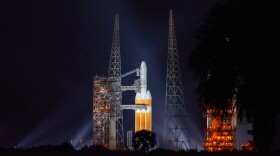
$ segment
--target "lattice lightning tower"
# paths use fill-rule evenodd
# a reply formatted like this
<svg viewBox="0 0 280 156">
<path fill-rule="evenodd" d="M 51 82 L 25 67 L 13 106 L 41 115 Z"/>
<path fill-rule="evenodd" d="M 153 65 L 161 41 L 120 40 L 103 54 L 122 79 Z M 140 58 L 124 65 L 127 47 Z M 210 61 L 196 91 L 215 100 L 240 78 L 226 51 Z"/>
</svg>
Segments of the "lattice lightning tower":
<svg viewBox="0 0 280 156">
<path fill-rule="evenodd" d="M 119 21 L 119 17 L 120 16 L 116 15 L 115 20 L 113 36 L 111 52 L 109 65 L 108 76 L 108 77 L 112 77 L 115 81 L 115 82 L 111 84 L 114 86 L 112 91 L 111 89 L 110 114 L 110 139 L 109 148 L 112 149 L 122 149 L 123 147 L 124 140 L 123 139 L 123 114 L 121 109 L 120 109 L 122 102 L 121 81 L 121 66 L 120 45 L 120 40 Z"/>
<path fill-rule="evenodd" d="M 120 47 L 120 40 L 119 23 L 119 17 L 120 16 L 116 15 L 115 20 L 113 36 L 111 52 L 109 65 L 108 76 L 111 77 L 115 77 L 120 78 L 121 74 L 121 64 Z"/>
<path fill-rule="evenodd" d="M 186 107 L 184 103 L 183 87 L 180 69 L 179 58 L 177 47 L 177 44 L 175 31 L 174 20 L 172 10 L 170 10 L 169 21 L 168 47 L 167 66 L 166 88 L 165 107 L 164 133 L 164 141 L 165 147 L 176 151 L 181 150 L 189 150 L 189 141 L 187 129 L 187 122 Z"/>
</svg>

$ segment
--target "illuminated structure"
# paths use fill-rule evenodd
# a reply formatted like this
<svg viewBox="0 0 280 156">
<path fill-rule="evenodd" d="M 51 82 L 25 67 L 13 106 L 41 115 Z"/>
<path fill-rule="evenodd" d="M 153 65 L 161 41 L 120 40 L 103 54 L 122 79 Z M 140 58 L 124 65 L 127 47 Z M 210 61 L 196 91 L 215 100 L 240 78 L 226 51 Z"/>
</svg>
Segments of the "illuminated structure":
<svg viewBox="0 0 280 156">
<path fill-rule="evenodd" d="M 207 151 L 216 151 L 227 150 L 231 150 L 235 149 L 235 138 L 236 118 L 236 109 L 235 107 L 223 110 L 209 109 L 206 110 L 207 116 L 207 125 L 206 134 L 204 142 L 204 150 Z"/>
<path fill-rule="evenodd" d="M 120 43 L 119 22 L 119 17 L 120 16 L 116 15 L 115 20 L 113 36 L 111 51 L 109 66 L 108 73 L 108 77 L 113 79 L 110 89 L 110 113 L 109 122 L 110 120 L 109 129 L 109 148 L 112 149 L 121 149 L 124 147 L 123 120 L 123 114 L 121 108 L 120 109 L 122 102 L 121 81 L 121 62 L 120 47 Z"/>
<path fill-rule="evenodd" d="M 108 77 L 103 77 L 95 76 L 94 80 L 93 89 L 94 96 L 93 103 L 93 143 L 96 145 L 101 145 L 110 149 L 121 149 L 124 147 L 123 130 L 123 115 L 121 107 L 122 100 L 121 79 L 121 64 L 120 47 L 119 24 L 119 17 L 120 16 L 116 15 L 115 20 L 113 36 L 111 52 L 108 73 Z"/>
<path fill-rule="evenodd" d="M 93 144 L 97 145 L 101 145 L 105 147 L 109 148 L 109 144 L 110 138 L 109 139 L 110 129 L 110 103 L 111 95 L 110 96 L 111 89 L 111 85 L 115 80 L 112 78 L 95 76 L 94 78 L 93 89 L 93 96 L 94 94 L 93 101 L 93 135 L 94 141 L 93 139 Z"/>
<path fill-rule="evenodd" d="M 143 61 L 142 61 L 140 69 L 140 85 L 141 87 L 140 92 L 138 92 L 136 93 L 135 102 L 136 105 L 142 104 L 146 106 L 147 106 L 147 110 L 136 110 L 135 113 L 135 132 L 138 131 L 145 129 L 151 131 L 152 131 L 152 98 L 149 90 L 147 90 L 147 67 L 145 62 Z"/>
<path fill-rule="evenodd" d="M 147 86 L 146 83 L 147 73 L 147 69 L 144 60 L 141 64 L 142 70 L 139 71 L 139 68 L 131 71 L 120 76 L 122 78 L 136 72 L 138 77 L 140 74 L 140 79 L 135 80 L 134 84 L 131 86 L 118 86 L 119 79 L 113 77 L 95 76 L 93 86 L 93 145 L 100 145 L 110 149 L 123 149 L 115 143 L 119 143 L 116 140 L 116 131 L 115 127 L 116 120 L 111 120 L 115 118 L 115 111 L 114 102 L 119 99 L 117 95 L 116 97 L 116 93 L 118 93 L 118 87 L 121 91 L 119 92 L 131 90 L 137 92 L 136 97 L 140 94 L 140 98 L 136 98 L 137 103 L 136 105 L 132 104 L 133 105 L 119 105 L 118 108 L 121 111 L 125 109 L 135 110 L 136 112 L 140 112 L 140 116 L 142 116 L 144 120 L 137 122 L 138 124 L 143 123 L 144 126 L 138 130 L 144 129 L 151 130 L 152 125 L 151 118 L 152 120 L 151 114 L 152 116 L 151 109 L 152 111 L 151 104 L 151 96 L 150 92 L 146 90 Z M 146 92 L 143 95 L 144 98 L 141 98 L 141 89 Z M 135 125 L 136 128 L 136 122 Z"/>
<path fill-rule="evenodd" d="M 113 39 L 110 58 L 109 68 L 108 73 L 108 77 L 95 75 L 93 85 L 93 144 L 103 146 L 112 150 L 124 148 L 123 127 L 123 110 L 126 109 L 135 110 L 136 112 L 140 112 L 141 119 L 137 123 L 141 124 L 140 129 L 144 129 L 151 130 L 152 126 L 151 107 L 151 95 L 149 91 L 147 91 L 147 70 L 146 63 L 142 61 L 140 69 L 138 68 L 121 75 L 121 64 L 120 47 L 119 24 L 119 19 L 118 15 L 116 15 L 114 28 Z M 134 104 L 130 105 L 122 105 L 122 91 L 136 91 L 136 100 L 137 105 Z M 133 86 L 122 86 L 121 80 L 125 77 L 136 72 L 136 76 L 140 76 L 140 79 L 135 79 Z M 140 95 L 140 98 L 137 96 Z"/>
<path fill-rule="evenodd" d="M 169 21 L 168 45 L 167 66 L 166 86 L 165 109 L 164 132 L 164 141 L 165 147 L 176 151 L 181 150 L 189 150 L 189 141 L 187 129 L 187 118 L 186 105 L 184 104 L 184 100 L 183 87 L 180 68 L 179 60 L 179 56 L 177 48 L 177 44 L 176 37 L 175 28 L 172 10 L 170 10 Z"/>
</svg>

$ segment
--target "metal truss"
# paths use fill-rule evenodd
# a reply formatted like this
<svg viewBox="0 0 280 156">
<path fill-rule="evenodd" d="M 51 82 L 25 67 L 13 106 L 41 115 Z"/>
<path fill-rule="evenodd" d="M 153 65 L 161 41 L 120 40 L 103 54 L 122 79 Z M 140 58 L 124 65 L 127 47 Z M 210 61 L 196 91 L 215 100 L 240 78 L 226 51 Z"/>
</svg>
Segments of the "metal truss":
<svg viewBox="0 0 280 156">
<path fill-rule="evenodd" d="M 170 10 L 169 21 L 168 47 L 167 66 L 166 88 L 165 107 L 164 133 L 164 141 L 165 147 L 176 151 L 183 150 L 189 150 L 189 141 L 187 127 L 187 116 L 186 107 L 184 103 L 183 87 L 181 73 L 180 69 L 179 56 L 177 48 L 177 44 L 175 31 L 174 20 L 172 10 Z"/>
<path fill-rule="evenodd" d="M 110 94 L 108 94 L 110 91 L 111 80 L 106 77 L 102 77 L 96 76 L 94 77 L 93 88 L 93 138 L 93 144 L 96 145 L 101 145 L 106 147 L 109 148 L 109 127 L 110 107 Z"/>
</svg>

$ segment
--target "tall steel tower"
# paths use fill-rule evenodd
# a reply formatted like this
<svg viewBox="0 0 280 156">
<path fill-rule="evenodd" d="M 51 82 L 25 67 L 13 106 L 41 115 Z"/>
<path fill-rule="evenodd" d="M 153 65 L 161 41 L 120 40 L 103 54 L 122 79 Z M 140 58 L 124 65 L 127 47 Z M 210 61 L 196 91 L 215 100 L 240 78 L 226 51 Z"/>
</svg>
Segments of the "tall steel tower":
<svg viewBox="0 0 280 156">
<path fill-rule="evenodd" d="M 170 10 L 169 21 L 168 47 L 167 66 L 166 88 L 165 107 L 164 133 L 164 139 L 165 147 L 176 151 L 181 150 L 189 150 L 189 141 L 187 129 L 187 116 L 186 107 L 184 103 L 183 87 L 180 68 L 178 51 L 177 48 L 177 44 L 175 31 L 174 20 L 172 10 Z"/>
<path fill-rule="evenodd" d="M 119 149 L 123 148 L 124 143 L 123 134 L 123 114 L 121 108 L 122 100 L 121 79 L 121 61 L 120 48 L 119 17 L 120 16 L 116 15 L 115 20 L 113 36 L 111 52 L 109 65 L 108 76 L 112 78 L 114 82 L 111 85 L 114 87 L 111 87 L 110 114 L 110 118 L 109 116 L 110 124 L 110 128 L 109 145 L 109 149 Z"/>
<path fill-rule="evenodd" d="M 116 14 L 115 19 L 114 28 L 112 44 L 111 51 L 110 60 L 109 64 L 108 75 L 109 77 L 113 77 L 120 78 L 121 74 L 121 63 L 120 46 L 120 37 L 119 20 L 119 16 L 117 15 Z"/>
<path fill-rule="evenodd" d="M 101 76 L 95 75 L 93 83 L 93 144 L 102 146 L 108 148 L 112 150 L 119 149 L 123 149 L 124 145 L 123 130 L 123 110 L 133 110 L 141 117 L 139 124 L 139 129 L 146 129 L 151 130 L 152 126 L 151 118 L 152 112 L 152 97 L 149 90 L 147 90 L 147 68 L 146 64 L 143 60 L 140 67 L 141 69 L 137 68 L 121 75 L 121 64 L 120 47 L 119 24 L 119 18 L 116 14 L 113 36 L 109 67 L 108 73 L 108 77 Z M 122 105 L 122 91 L 135 91 L 136 95 L 135 100 L 135 104 L 128 104 Z M 140 79 L 136 79 L 131 86 L 122 86 L 121 79 L 136 72 L 136 76 L 140 77 Z M 142 124 L 140 127 L 140 122 Z"/>
</svg>

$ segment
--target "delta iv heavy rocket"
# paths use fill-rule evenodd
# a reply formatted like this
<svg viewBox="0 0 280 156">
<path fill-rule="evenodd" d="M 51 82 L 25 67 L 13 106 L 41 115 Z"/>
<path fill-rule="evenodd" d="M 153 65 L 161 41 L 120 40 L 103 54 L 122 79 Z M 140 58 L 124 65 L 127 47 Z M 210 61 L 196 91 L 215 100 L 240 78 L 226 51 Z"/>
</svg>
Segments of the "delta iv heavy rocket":
<svg viewBox="0 0 280 156">
<path fill-rule="evenodd" d="M 145 62 L 143 60 L 140 67 L 140 84 L 141 88 L 140 92 L 137 92 L 135 99 L 135 104 L 142 104 L 146 105 L 147 109 L 148 110 L 136 110 L 135 113 L 135 132 L 138 131 L 145 129 L 146 130 L 152 131 L 152 98 L 151 94 L 149 90 L 147 90 L 147 67 Z"/>
</svg>

